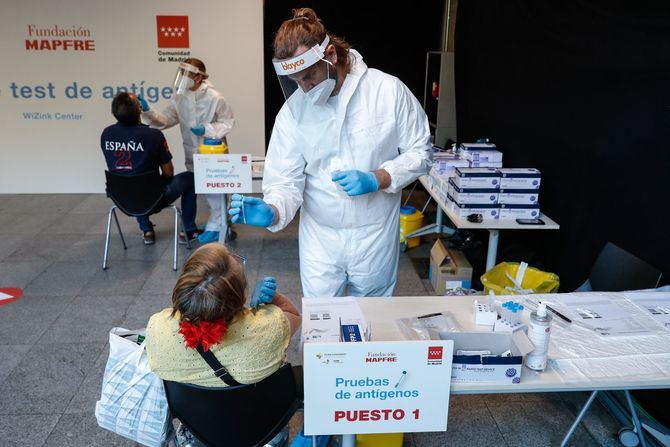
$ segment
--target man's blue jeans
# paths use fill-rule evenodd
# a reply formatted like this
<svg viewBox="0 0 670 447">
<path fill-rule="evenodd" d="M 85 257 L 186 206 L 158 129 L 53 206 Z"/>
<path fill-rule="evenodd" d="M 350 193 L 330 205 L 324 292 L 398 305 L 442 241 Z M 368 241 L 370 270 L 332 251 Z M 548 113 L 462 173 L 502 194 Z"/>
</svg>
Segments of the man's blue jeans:
<svg viewBox="0 0 670 447">
<path fill-rule="evenodd" d="M 195 219 L 197 210 L 197 204 L 194 186 L 194 177 L 192 172 L 184 172 L 165 180 L 165 194 L 161 202 L 161 209 L 168 206 L 181 196 L 181 208 L 185 231 L 192 231 L 196 229 Z M 140 228 L 144 232 L 153 231 L 153 225 L 150 221 L 148 216 L 137 218 Z"/>
</svg>

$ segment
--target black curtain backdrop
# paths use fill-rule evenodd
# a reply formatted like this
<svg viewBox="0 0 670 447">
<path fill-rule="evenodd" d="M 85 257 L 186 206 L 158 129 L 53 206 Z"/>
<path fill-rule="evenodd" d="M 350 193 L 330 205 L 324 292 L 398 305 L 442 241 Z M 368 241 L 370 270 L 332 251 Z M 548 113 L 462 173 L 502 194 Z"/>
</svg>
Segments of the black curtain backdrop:
<svg viewBox="0 0 670 447">
<path fill-rule="evenodd" d="M 423 102 L 426 52 L 440 50 L 444 2 L 440 0 L 415 2 L 410 6 L 400 6 L 392 2 L 376 0 L 357 1 L 351 0 L 327 1 L 308 1 L 266 0 L 264 6 L 265 107 L 266 145 L 269 140 L 276 115 L 283 104 L 284 99 L 271 62 L 273 54 L 273 39 L 282 22 L 292 17 L 292 8 L 309 7 L 315 10 L 329 32 L 343 38 L 355 49 L 361 53 L 368 67 L 378 69 L 395 76 L 402 80 L 419 100 Z"/>
<path fill-rule="evenodd" d="M 562 291 L 571 291 L 585 280 L 601 248 L 609 240 L 664 271 L 664 284 L 670 281 L 670 64 L 670 2 L 641 0 L 631 1 L 604 1 L 469 0 L 459 2 L 456 26 L 456 79 L 459 140 L 466 141 L 488 136 L 504 153 L 504 167 L 537 167 L 543 174 L 540 198 L 542 210 L 561 225 L 560 231 L 502 231 L 499 260 L 516 261 L 530 257 L 543 267 L 560 274 Z"/>
</svg>

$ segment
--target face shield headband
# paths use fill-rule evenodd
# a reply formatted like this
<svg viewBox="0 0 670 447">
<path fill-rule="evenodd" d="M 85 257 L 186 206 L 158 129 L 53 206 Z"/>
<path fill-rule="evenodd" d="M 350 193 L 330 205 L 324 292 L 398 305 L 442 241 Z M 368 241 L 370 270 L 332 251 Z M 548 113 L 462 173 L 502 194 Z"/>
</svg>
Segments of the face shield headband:
<svg viewBox="0 0 670 447">
<path fill-rule="evenodd" d="M 281 86 L 285 99 L 287 99 L 298 89 L 298 85 L 296 81 L 292 80 L 289 76 L 300 72 L 311 67 L 322 60 L 332 64 L 324 59 L 325 50 L 329 43 L 329 38 L 327 34 L 321 45 L 315 45 L 300 55 L 285 59 L 273 59 L 273 64 Z"/>
<path fill-rule="evenodd" d="M 198 75 L 207 75 L 196 67 L 190 64 L 182 62 L 179 65 L 175 79 L 173 85 L 174 90 L 176 95 L 182 95 L 186 93 L 195 83 L 191 76 Z"/>
</svg>

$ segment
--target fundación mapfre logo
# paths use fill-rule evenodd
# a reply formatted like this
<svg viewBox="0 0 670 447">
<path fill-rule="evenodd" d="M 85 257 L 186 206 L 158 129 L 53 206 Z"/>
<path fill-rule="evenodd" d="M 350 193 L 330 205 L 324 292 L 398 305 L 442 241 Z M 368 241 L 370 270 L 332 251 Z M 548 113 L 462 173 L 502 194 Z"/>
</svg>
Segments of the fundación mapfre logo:
<svg viewBox="0 0 670 447">
<path fill-rule="evenodd" d="M 443 346 L 429 346 L 427 356 L 427 363 L 430 365 L 437 365 L 442 364 L 443 356 Z"/>
<path fill-rule="evenodd" d="M 368 352 L 365 358 L 365 363 L 393 363 L 397 362 L 397 354 L 394 352 Z"/>
<path fill-rule="evenodd" d="M 27 36 L 25 40 L 25 51 L 31 51 L 70 52 L 86 52 L 95 51 L 95 41 L 92 36 L 92 32 L 90 28 L 82 25 L 71 25 L 53 24 L 47 25 L 27 24 Z"/>
<path fill-rule="evenodd" d="M 189 20 L 189 16 L 178 16 L 156 15 L 156 24 L 158 55 L 158 62 L 181 62 L 190 57 Z"/>
</svg>

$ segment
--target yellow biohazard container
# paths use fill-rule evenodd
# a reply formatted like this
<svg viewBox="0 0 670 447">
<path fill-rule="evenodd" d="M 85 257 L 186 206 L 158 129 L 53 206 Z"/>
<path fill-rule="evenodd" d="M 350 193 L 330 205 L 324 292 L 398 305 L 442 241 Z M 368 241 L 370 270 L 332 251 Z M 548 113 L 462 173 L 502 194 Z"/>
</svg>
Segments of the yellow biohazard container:
<svg viewBox="0 0 670 447">
<path fill-rule="evenodd" d="M 226 144 L 220 139 L 212 139 L 206 138 L 200 146 L 198 151 L 202 154 L 224 154 L 228 153 L 228 149 Z"/>
<path fill-rule="evenodd" d="M 412 206 L 400 206 L 400 243 L 407 242 L 407 248 L 411 248 L 419 246 L 420 242 L 420 237 L 416 237 L 410 238 L 405 242 L 405 235 L 415 231 L 422 227 L 423 219 L 423 214 L 414 207 Z"/>
<path fill-rule="evenodd" d="M 480 279 L 484 288 L 484 294 L 487 295 L 492 291 L 495 295 L 513 295 L 522 293 L 514 289 L 515 284 L 512 278 L 516 278 L 520 264 L 512 262 L 502 262 L 492 268 L 481 276 Z M 532 267 L 527 267 L 521 281 L 521 289 L 531 290 L 531 293 L 557 293 L 560 285 L 560 279 L 558 275 L 550 272 L 545 272 Z"/>
<path fill-rule="evenodd" d="M 360 434 L 356 435 L 356 447 L 402 447 L 403 443 L 403 433 L 386 433 L 384 434 Z"/>
</svg>

